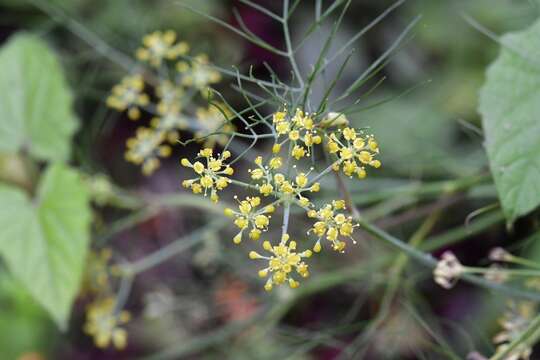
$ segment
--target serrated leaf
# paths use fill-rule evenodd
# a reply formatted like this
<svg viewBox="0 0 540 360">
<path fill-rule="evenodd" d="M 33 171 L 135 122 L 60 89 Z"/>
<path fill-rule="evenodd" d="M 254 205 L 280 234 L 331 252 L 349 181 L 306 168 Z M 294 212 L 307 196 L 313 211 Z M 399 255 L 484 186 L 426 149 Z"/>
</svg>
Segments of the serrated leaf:
<svg viewBox="0 0 540 360">
<path fill-rule="evenodd" d="M 23 34 L 12 37 L 8 43 L 0 49 L 0 99 L 0 152 L 9 152 L 14 153 L 26 148 L 34 158 L 42 160 L 63 161 L 67 159 L 70 153 L 71 138 L 77 127 L 77 123 L 72 108 L 73 102 L 72 95 L 66 84 L 62 69 L 54 54 L 43 41 L 33 35 Z"/>
<path fill-rule="evenodd" d="M 72 303 L 79 288 L 89 240 L 89 227 L 91 216 L 87 191 L 77 172 L 57 163 L 49 167 L 42 179 L 36 198 L 31 200 L 21 189 L 0 184 L 0 229 L 0 253 L 12 273 L 28 290 L 33 297 L 46 309 L 61 328 L 66 326 Z"/>
<path fill-rule="evenodd" d="M 483 124 L 485 135 L 485 145 L 500 200 L 507 220 L 511 222 L 518 217 L 528 213 L 540 205 L 540 21 L 525 31 L 506 35 L 500 40 L 503 45 L 500 55 L 487 71 L 487 79 L 481 93 L 479 110 L 483 117 Z"/>
</svg>

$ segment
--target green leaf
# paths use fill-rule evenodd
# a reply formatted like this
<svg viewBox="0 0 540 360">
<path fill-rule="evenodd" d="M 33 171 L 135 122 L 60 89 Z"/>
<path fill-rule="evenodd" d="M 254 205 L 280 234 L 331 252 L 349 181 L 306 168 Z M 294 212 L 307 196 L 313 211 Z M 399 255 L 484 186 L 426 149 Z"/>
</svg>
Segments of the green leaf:
<svg viewBox="0 0 540 360">
<path fill-rule="evenodd" d="M 0 184 L 0 229 L 0 252 L 12 273 L 28 290 L 33 297 L 46 309 L 61 328 L 65 328 L 74 298 L 78 291 L 83 270 L 89 239 L 89 227 L 91 216 L 87 191 L 78 173 L 60 164 L 49 166 L 42 179 L 36 198 L 32 200 L 20 189 Z"/>
<path fill-rule="evenodd" d="M 70 153 L 71 138 L 77 127 L 77 122 L 72 109 L 73 102 L 72 95 L 66 84 L 62 69 L 53 52 L 38 38 L 28 34 L 15 35 L 0 51 L 0 95 L 0 152 L 7 152 L 14 153 L 26 148 L 31 155 L 40 160 L 66 161 Z"/>
<path fill-rule="evenodd" d="M 483 124 L 485 135 L 485 144 L 492 172 L 503 209 L 508 221 L 511 222 L 517 218 L 530 212 L 540 204 L 540 32 L 540 21 L 525 31 L 506 35 L 501 39 L 503 47 L 498 58 L 487 71 L 487 79 L 481 93 L 479 110 L 483 117 Z"/>
</svg>

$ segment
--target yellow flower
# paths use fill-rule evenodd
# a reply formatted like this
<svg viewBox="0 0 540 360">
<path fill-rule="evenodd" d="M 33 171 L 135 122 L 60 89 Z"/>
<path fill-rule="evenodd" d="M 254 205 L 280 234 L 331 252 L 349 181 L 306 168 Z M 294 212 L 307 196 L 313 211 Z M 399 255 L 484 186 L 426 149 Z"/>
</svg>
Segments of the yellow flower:
<svg viewBox="0 0 540 360">
<path fill-rule="evenodd" d="M 303 147 L 296 145 L 295 145 L 292 150 L 291 155 L 297 159 L 298 160 L 303 157 L 305 156 L 305 150 Z"/>
<path fill-rule="evenodd" d="M 204 159 L 206 165 L 199 161 L 192 164 L 189 160 L 185 158 L 181 160 L 181 165 L 185 167 L 192 168 L 195 173 L 200 176 L 198 178 L 185 180 L 182 184 L 184 187 L 189 188 L 195 193 L 202 193 L 204 188 L 204 195 L 206 196 L 209 190 L 211 200 L 217 202 L 219 198 L 216 191 L 222 190 L 227 187 L 231 180 L 227 177 L 233 174 L 234 170 L 223 162 L 231 156 L 230 151 L 225 151 L 218 157 L 213 157 L 213 152 L 211 148 L 205 148 L 199 152 L 198 157 Z"/>
<path fill-rule="evenodd" d="M 303 188 L 307 185 L 308 181 L 306 174 L 302 173 L 301 173 L 297 175 L 295 180 L 297 185 L 301 188 Z"/>
<path fill-rule="evenodd" d="M 283 163 L 283 161 L 281 157 L 275 157 L 271 159 L 269 163 L 269 167 L 272 169 L 278 169 L 282 167 Z"/>
<path fill-rule="evenodd" d="M 309 277 L 308 265 L 302 259 L 311 257 L 312 253 L 309 249 L 298 254 L 296 249 L 298 244 L 294 241 L 289 241 L 289 237 L 286 233 L 279 244 L 273 247 L 269 241 L 264 241 L 263 246 L 264 249 L 271 254 L 268 256 L 264 256 L 254 251 L 250 252 L 249 257 L 255 260 L 260 259 L 268 261 L 268 266 L 259 271 L 259 277 L 269 277 L 264 287 L 267 291 L 272 290 L 274 286 L 278 286 L 287 282 L 291 288 L 298 288 L 299 282 L 292 277 L 294 271 L 303 278 Z"/>
<path fill-rule="evenodd" d="M 285 120 L 287 113 L 282 111 L 281 112 L 277 112 L 273 114 L 273 122 L 274 124 L 282 122 Z"/>
<path fill-rule="evenodd" d="M 269 196 L 273 191 L 274 190 L 272 185 L 267 183 L 262 185 L 259 188 L 260 193 L 264 195 L 265 196 Z"/>
<path fill-rule="evenodd" d="M 120 350 L 125 348 L 127 344 L 127 332 L 119 326 L 126 324 L 130 318 L 130 314 L 126 311 L 115 312 L 115 308 L 116 302 L 114 298 L 110 297 L 104 299 L 95 301 L 88 306 L 86 314 L 86 322 L 84 326 L 84 332 L 93 337 L 96 346 L 104 349 L 109 347 L 111 343 L 116 348 Z"/>
<path fill-rule="evenodd" d="M 276 129 L 277 133 L 281 135 L 286 134 L 290 131 L 290 128 L 288 123 L 286 122 L 281 122 L 276 125 Z"/>
</svg>

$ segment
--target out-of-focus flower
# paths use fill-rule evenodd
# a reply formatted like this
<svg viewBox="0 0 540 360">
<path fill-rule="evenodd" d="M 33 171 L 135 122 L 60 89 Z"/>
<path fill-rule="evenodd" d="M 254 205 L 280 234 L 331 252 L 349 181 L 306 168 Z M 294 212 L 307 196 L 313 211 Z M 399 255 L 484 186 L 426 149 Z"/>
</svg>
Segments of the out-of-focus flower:
<svg viewBox="0 0 540 360">
<path fill-rule="evenodd" d="M 504 313 L 499 322 L 503 330 L 497 334 L 493 339 L 494 344 L 498 345 L 496 349 L 496 353 L 501 352 L 506 350 L 511 342 L 522 335 L 524 331 L 528 328 L 531 321 L 537 313 L 537 306 L 534 302 L 526 301 L 516 302 L 511 300 L 507 305 L 507 309 Z M 529 360 L 532 353 L 532 348 L 530 344 L 522 343 L 504 360 Z"/>
<path fill-rule="evenodd" d="M 86 322 L 84 326 L 84 331 L 89 335 L 93 337 L 95 345 L 100 348 L 107 348 L 112 344 L 115 348 L 120 350 L 125 348 L 127 344 L 127 332 L 121 326 L 127 323 L 130 319 L 130 314 L 126 311 L 115 312 L 116 299 L 112 297 L 103 299 L 99 299 L 89 305 L 87 309 L 87 315 Z"/>
<path fill-rule="evenodd" d="M 185 42 L 176 43 L 177 34 L 171 30 L 166 31 L 156 31 L 143 37 L 143 47 L 139 48 L 136 53 L 137 59 L 150 63 L 153 67 L 158 67 L 162 64 L 163 60 L 176 60 L 179 56 L 184 55 L 189 51 L 189 45 Z"/>
<path fill-rule="evenodd" d="M 509 276 L 507 272 L 506 272 L 504 268 L 497 264 L 492 264 L 484 274 L 485 279 L 492 282 L 498 283 L 502 283 L 506 282 L 509 278 Z"/>
<path fill-rule="evenodd" d="M 192 87 L 201 90 L 205 90 L 209 85 L 217 83 L 221 80 L 221 76 L 219 72 L 213 69 L 210 65 L 208 57 L 206 54 L 199 54 L 189 63 L 185 61 L 182 61 L 177 64 L 177 71 L 182 74 L 182 84 L 187 87 Z"/>
<path fill-rule="evenodd" d="M 137 129 L 136 136 L 127 140 L 127 150 L 125 154 L 126 160 L 138 165 L 142 165 L 143 173 L 146 175 L 150 175 L 159 167 L 160 163 L 159 157 L 169 157 L 172 151 L 171 147 L 163 144 L 165 137 L 165 133 L 148 128 L 141 127 Z"/>
<path fill-rule="evenodd" d="M 446 250 L 442 255 L 433 272 L 435 282 L 444 288 L 449 289 L 453 287 L 458 280 L 461 275 L 464 271 L 464 268 L 459 261 L 452 252 Z"/>
<path fill-rule="evenodd" d="M 128 110 L 128 117 L 133 120 L 138 120 L 141 114 L 139 108 L 147 106 L 149 103 L 149 99 L 148 95 L 144 93 L 144 81 L 142 75 L 136 74 L 124 78 L 121 83 L 113 87 L 111 95 L 107 98 L 107 104 L 109 107 L 121 112 Z"/>
</svg>

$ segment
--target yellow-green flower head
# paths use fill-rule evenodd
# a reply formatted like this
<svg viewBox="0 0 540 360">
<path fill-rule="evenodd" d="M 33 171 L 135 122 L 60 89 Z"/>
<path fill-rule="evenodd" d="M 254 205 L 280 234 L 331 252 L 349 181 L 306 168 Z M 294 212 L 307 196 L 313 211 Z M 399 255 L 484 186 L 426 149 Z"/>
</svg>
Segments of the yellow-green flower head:
<svg viewBox="0 0 540 360">
<path fill-rule="evenodd" d="M 315 252 L 320 252 L 322 249 L 321 240 L 324 236 L 331 244 L 333 250 L 343 252 L 346 246 L 346 242 L 340 240 L 340 236 L 351 239 L 353 243 L 357 243 L 352 237 L 354 230 L 358 225 L 354 224 L 351 216 L 347 216 L 339 211 L 345 209 L 345 203 L 342 199 L 325 205 L 318 210 L 310 209 L 307 213 L 308 217 L 318 220 L 308 232 L 308 233 L 313 233 L 319 238 L 313 248 Z"/>
<path fill-rule="evenodd" d="M 150 63 L 153 67 L 158 67 L 162 64 L 163 60 L 176 60 L 179 56 L 187 54 L 189 50 L 189 45 L 185 42 L 176 43 L 177 34 L 171 30 L 163 32 L 157 31 L 143 37 L 143 47 L 139 48 L 136 53 L 137 59 Z"/>
<path fill-rule="evenodd" d="M 267 256 L 261 255 L 254 251 L 250 252 L 249 257 L 254 260 L 259 259 L 268 261 L 268 266 L 259 271 L 259 276 L 263 278 L 268 277 L 264 288 L 268 291 L 272 290 L 274 286 L 279 286 L 287 282 L 291 288 L 298 288 L 299 283 L 293 276 L 295 273 L 304 278 L 309 276 L 308 266 L 302 259 L 311 257 L 313 251 L 309 250 L 301 252 L 297 252 L 297 243 L 294 241 L 289 241 L 289 237 L 286 233 L 279 244 L 274 246 L 268 241 L 263 241 L 263 248 L 270 254 Z"/>
<path fill-rule="evenodd" d="M 234 223 L 239 229 L 239 233 L 232 239 L 235 244 L 239 244 L 242 240 L 244 231 L 249 229 L 249 237 L 253 240 L 259 240 L 261 233 L 267 231 L 272 213 L 275 211 L 274 205 L 270 205 L 259 208 L 261 201 L 260 197 L 247 197 L 247 198 L 238 202 L 238 212 L 228 208 L 224 211 L 226 216 L 235 218 Z"/>
<path fill-rule="evenodd" d="M 191 87 L 201 90 L 205 90 L 209 85 L 217 83 L 222 80 L 219 72 L 215 70 L 210 66 L 208 56 L 205 54 L 200 54 L 193 58 L 194 59 L 190 63 L 183 61 L 177 63 L 177 70 L 181 75 L 182 77 L 181 81 L 184 86 Z"/>
<path fill-rule="evenodd" d="M 124 78 L 119 84 L 114 86 L 110 95 L 107 99 L 107 103 L 108 107 L 121 112 L 128 110 L 128 117 L 133 120 L 138 120 L 141 115 L 139 107 L 146 107 L 149 103 L 149 99 L 148 95 L 144 93 L 144 81 L 141 74 L 135 74 Z"/>
<path fill-rule="evenodd" d="M 216 203 L 219 199 L 217 192 L 227 187 L 231 181 L 228 177 L 234 174 L 233 168 L 224 163 L 231 155 L 230 151 L 225 151 L 217 157 L 213 157 L 213 151 L 210 147 L 199 151 L 198 158 L 202 160 L 192 163 L 186 158 L 181 160 L 182 166 L 190 168 L 199 176 L 195 178 L 183 181 L 182 186 L 189 188 L 196 194 L 203 193 L 205 197 L 210 192 L 210 199 Z"/>
<path fill-rule="evenodd" d="M 127 323 L 130 319 L 130 314 L 126 311 L 115 312 L 115 306 L 116 302 L 115 298 L 110 297 L 98 300 L 89 305 L 86 312 L 86 322 L 84 326 L 84 332 L 93 337 L 96 346 L 103 349 L 107 348 L 112 344 L 115 348 L 120 350 L 125 348 L 127 344 L 127 331 L 120 326 Z"/>
<path fill-rule="evenodd" d="M 126 160 L 137 165 L 142 165 L 143 174 L 150 175 L 159 167 L 160 163 L 159 157 L 167 157 L 171 155 L 172 150 L 170 146 L 161 144 L 165 141 L 166 134 L 161 131 L 149 128 L 142 128 L 137 129 L 136 136 L 127 140 L 127 150 L 125 154 Z"/>
<path fill-rule="evenodd" d="M 334 171 L 342 170 L 344 174 L 350 177 L 355 175 L 360 179 L 365 178 L 367 174 L 365 168 L 367 165 L 378 169 L 381 165 L 381 162 L 375 158 L 379 152 L 378 144 L 371 134 L 366 137 L 362 131 L 358 132 L 353 128 L 347 127 L 335 133 L 330 134 L 327 141 L 327 148 L 330 153 L 336 155 L 339 161 L 334 164 Z"/>
</svg>

